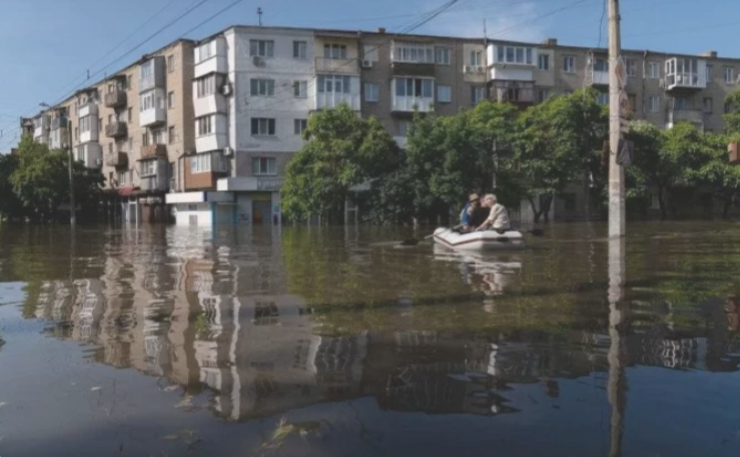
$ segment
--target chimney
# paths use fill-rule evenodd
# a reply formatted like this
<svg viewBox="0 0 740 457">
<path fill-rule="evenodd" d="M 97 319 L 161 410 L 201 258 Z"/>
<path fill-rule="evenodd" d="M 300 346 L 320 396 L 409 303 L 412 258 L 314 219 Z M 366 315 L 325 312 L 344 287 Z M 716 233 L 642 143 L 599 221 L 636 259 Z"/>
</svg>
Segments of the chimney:
<svg viewBox="0 0 740 457">
<path fill-rule="evenodd" d="M 381 34 L 385 34 L 386 32 L 386 28 L 384 27 L 379 27 L 378 29 L 378 33 Z"/>
<path fill-rule="evenodd" d="M 541 43 L 544 45 L 549 46 L 553 46 L 553 47 L 558 45 L 558 40 L 554 38 L 548 38 Z"/>
<path fill-rule="evenodd" d="M 716 52 L 718 51 L 708 51 L 704 53 L 703 52 L 702 56 L 712 58 L 717 58 L 718 53 Z"/>
</svg>

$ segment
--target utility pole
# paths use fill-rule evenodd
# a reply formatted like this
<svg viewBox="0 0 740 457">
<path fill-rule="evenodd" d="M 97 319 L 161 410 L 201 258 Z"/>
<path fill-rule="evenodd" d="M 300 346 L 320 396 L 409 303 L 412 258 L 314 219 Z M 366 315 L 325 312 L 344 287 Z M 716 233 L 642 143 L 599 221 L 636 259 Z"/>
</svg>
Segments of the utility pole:
<svg viewBox="0 0 740 457">
<path fill-rule="evenodd" d="M 608 0 L 609 20 L 609 83 L 610 93 L 609 116 L 610 138 L 609 173 L 609 238 L 623 237 L 625 233 L 625 196 L 624 173 L 623 167 L 617 163 L 618 152 L 621 133 L 621 93 L 623 88 L 620 74 L 624 70 L 620 58 L 621 49 L 620 34 L 619 0 Z"/>
<path fill-rule="evenodd" d="M 69 186 L 70 210 L 70 223 L 71 227 L 75 227 L 76 223 L 76 210 L 73 175 L 73 155 L 72 140 L 73 136 L 71 131 L 72 125 L 71 121 L 67 118 L 67 134 L 68 140 L 67 142 L 68 158 Z"/>
<path fill-rule="evenodd" d="M 261 28 L 262 24 L 262 19 L 263 11 L 261 7 L 258 7 L 257 11 L 258 17 L 258 24 Z"/>
</svg>

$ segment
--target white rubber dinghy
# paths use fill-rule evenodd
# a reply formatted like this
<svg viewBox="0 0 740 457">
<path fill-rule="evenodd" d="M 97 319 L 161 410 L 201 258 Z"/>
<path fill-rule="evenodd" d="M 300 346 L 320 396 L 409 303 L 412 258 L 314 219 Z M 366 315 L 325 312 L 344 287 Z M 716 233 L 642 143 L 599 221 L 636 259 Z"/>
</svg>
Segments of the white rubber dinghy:
<svg viewBox="0 0 740 457">
<path fill-rule="evenodd" d="M 521 232 L 511 230 L 501 234 L 494 230 L 466 233 L 460 233 L 444 227 L 436 229 L 434 233 L 434 240 L 438 243 L 457 250 L 464 250 L 477 251 L 503 249 L 516 249 L 524 247 L 524 238 Z"/>
</svg>

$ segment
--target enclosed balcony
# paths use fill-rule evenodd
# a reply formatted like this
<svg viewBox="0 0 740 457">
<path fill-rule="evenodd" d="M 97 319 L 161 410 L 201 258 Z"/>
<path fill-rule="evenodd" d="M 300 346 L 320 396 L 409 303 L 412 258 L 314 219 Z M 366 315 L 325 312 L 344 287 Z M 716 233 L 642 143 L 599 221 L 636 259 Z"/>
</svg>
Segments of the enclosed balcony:
<svg viewBox="0 0 740 457">
<path fill-rule="evenodd" d="M 347 74 L 348 75 L 359 75 L 360 69 L 358 58 L 341 58 L 319 57 L 315 57 L 315 68 L 317 73 Z"/>
<path fill-rule="evenodd" d="M 127 123 L 120 121 L 114 121 L 106 125 L 105 131 L 107 138 L 122 138 L 127 137 Z"/>
<path fill-rule="evenodd" d="M 532 47 L 497 44 L 490 44 L 487 49 L 487 61 L 490 67 L 490 80 L 498 80 L 533 81 L 533 72 L 536 67 L 537 59 L 536 49 Z"/>
<path fill-rule="evenodd" d="M 34 139 L 39 140 L 39 139 L 48 137 L 48 131 L 50 127 L 50 117 L 46 114 L 37 116 L 33 121 L 34 129 Z"/>
<path fill-rule="evenodd" d="M 596 57 L 591 60 L 587 67 L 587 84 L 595 86 L 609 86 L 609 63 L 607 58 Z"/>
<path fill-rule="evenodd" d="M 51 120 L 51 129 L 54 130 L 63 129 L 67 127 L 68 123 L 68 118 L 65 116 L 60 116 L 62 117 L 57 117 Z"/>
<path fill-rule="evenodd" d="M 139 107 L 140 111 L 139 118 L 139 127 L 147 127 L 157 125 L 166 122 L 167 119 L 166 114 L 167 112 L 165 104 L 165 93 L 164 89 L 157 88 L 144 93 L 140 94 Z"/>
<path fill-rule="evenodd" d="M 673 128 L 676 124 L 684 122 L 691 124 L 703 132 L 704 124 L 704 118 L 703 111 L 695 109 L 673 108 L 675 109 L 669 109 L 667 113 L 667 128 Z"/>
<path fill-rule="evenodd" d="M 434 97 L 434 80 L 426 78 L 394 78 L 393 83 L 392 111 L 401 112 L 412 112 L 416 110 L 423 112 L 428 112 L 433 109 Z"/>
<path fill-rule="evenodd" d="M 221 37 L 216 38 L 201 44 L 195 48 L 194 53 L 195 64 L 194 73 L 194 78 L 199 78 L 205 75 L 215 73 L 224 74 L 228 73 L 228 66 L 226 44 L 225 38 Z"/>
<path fill-rule="evenodd" d="M 143 93 L 155 88 L 166 88 L 166 64 L 164 56 L 154 56 L 141 63 L 139 69 L 139 92 Z"/>
<path fill-rule="evenodd" d="M 140 187 L 142 191 L 157 192 L 162 192 L 167 190 L 169 186 L 169 182 L 166 169 L 166 160 L 160 157 L 155 160 L 148 160 L 139 162 Z"/>
<path fill-rule="evenodd" d="M 104 161 L 105 165 L 109 167 L 118 168 L 128 168 L 128 154 L 124 152 L 110 152 L 105 154 Z"/>
<path fill-rule="evenodd" d="M 106 107 L 115 109 L 125 107 L 127 104 L 127 96 L 126 92 L 118 88 L 116 88 L 111 91 L 105 94 L 104 99 L 104 103 Z"/>
<path fill-rule="evenodd" d="M 516 104 L 517 105 L 527 105 L 535 102 L 535 91 L 534 82 L 512 81 L 492 81 L 490 88 L 490 96 L 493 101 Z"/>
<path fill-rule="evenodd" d="M 435 49 L 433 44 L 413 42 L 401 42 L 395 41 L 392 43 L 391 54 L 392 74 L 395 75 L 431 77 L 435 76 Z"/>
<path fill-rule="evenodd" d="M 354 110 L 359 111 L 361 107 L 360 96 L 360 78 L 356 77 L 337 75 L 318 75 L 315 90 L 315 105 L 316 109 L 329 108 L 337 108 L 340 104 L 345 103 Z"/>
<path fill-rule="evenodd" d="M 76 160 L 83 163 L 87 168 L 96 169 L 101 167 L 102 163 L 102 147 L 97 143 L 86 143 L 78 146 L 76 152 Z"/>
<path fill-rule="evenodd" d="M 163 144 L 150 144 L 152 145 L 142 146 L 140 153 L 140 160 L 148 160 L 160 158 L 167 158 L 167 146 Z"/>
<path fill-rule="evenodd" d="M 673 58 L 667 60 L 665 64 L 665 87 L 666 91 L 680 91 L 682 90 L 695 91 L 701 90 L 707 87 L 706 74 L 706 61 L 693 58 Z"/>
</svg>

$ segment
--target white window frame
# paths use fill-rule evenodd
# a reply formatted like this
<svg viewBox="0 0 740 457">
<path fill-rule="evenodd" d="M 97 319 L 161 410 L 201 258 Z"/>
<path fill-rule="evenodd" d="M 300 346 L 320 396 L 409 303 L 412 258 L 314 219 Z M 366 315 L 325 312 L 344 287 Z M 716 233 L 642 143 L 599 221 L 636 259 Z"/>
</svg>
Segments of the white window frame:
<svg viewBox="0 0 740 457">
<path fill-rule="evenodd" d="M 301 135 L 303 132 L 307 127 L 307 119 L 294 119 L 294 134 L 297 135 Z"/>
<path fill-rule="evenodd" d="M 304 80 L 297 80 L 293 82 L 293 94 L 295 98 L 307 98 L 308 94 L 308 82 Z"/>
<path fill-rule="evenodd" d="M 167 69 L 168 73 L 171 73 L 175 71 L 175 58 L 174 54 L 171 54 L 167 56 Z"/>
<path fill-rule="evenodd" d="M 723 74 L 724 82 L 727 84 L 735 84 L 736 81 L 735 68 L 730 66 L 723 66 Z"/>
<path fill-rule="evenodd" d="M 415 63 L 435 63 L 435 49 L 433 45 L 412 43 L 394 42 L 392 48 L 392 61 L 396 62 Z"/>
<path fill-rule="evenodd" d="M 342 75 L 317 75 L 317 92 L 320 93 L 351 93 L 351 82 L 352 78 L 350 76 Z M 335 90 L 340 86 L 342 90 Z"/>
<path fill-rule="evenodd" d="M 85 133 L 90 131 L 91 129 L 91 115 L 86 115 L 88 116 L 84 116 L 79 119 L 79 132 L 81 133 Z"/>
<path fill-rule="evenodd" d="M 250 78 L 250 95 L 253 97 L 274 97 L 275 93 L 275 80 L 266 78 Z"/>
<path fill-rule="evenodd" d="M 202 44 L 198 47 L 198 59 L 196 63 L 197 64 L 207 60 L 216 55 L 216 41 L 214 40 L 209 41 L 209 42 Z"/>
<path fill-rule="evenodd" d="M 152 129 L 151 132 L 151 143 L 154 144 L 165 144 L 164 139 L 164 134 L 163 129 Z"/>
<path fill-rule="evenodd" d="M 324 58 L 331 59 L 347 59 L 347 45 L 339 43 L 326 43 L 323 47 L 324 54 Z"/>
<path fill-rule="evenodd" d="M 276 118 L 264 118 L 254 117 L 250 119 L 250 134 L 253 136 L 267 137 L 271 137 L 276 135 Z M 256 126 L 256 132 L 254 131 Z"/>
<path fill-rule="evenodd" d="M 636 77 L 637 75 L 637 62 L 635 59 L 629 58 L 625 60 L 626 73 L 627 77 Z"/>
<path fill-rule="evenodd" d="M 437 97 L 437 101 L 441 103 L 452 103 L 452 86 L 450 85 L 438 84 L 436 88 Z"/>
<path fill-rule="evenodd" d="M 593 71 L 605 73 L 608 73 L 609 69 L 609 61 L 607 57 L 595 57 L 593 61 Z"/>
<path fill-rule="evenodd" d="M 293 59 L 299 59 L 303 60 L 308 58 L 308 45 L 307 41 L 303 40 L 294 40 L 293 43 Z"/>
<path fill-rule="evenodd" d="M 250 39 L 250 57 L 257 56 L 264 58 L 270 58 L 274 57 L 274 40 L 260 40 Z"/>
<path fill-rule="evenodd" d="M 167 136 L 168 144 L 172 144 L 176 141 L 175 126 L 169 126 L 167 132 Z"/>
<path fill-rule="evenodd" d="M 652 95 L 648 97 L 648 111 L 651 112 L 656 113 L 660 111 L 660 97 L 656 95 Z"/>
<path fill-rule="evenodd" d="M 207 115 L 195 119 L 196 127 L 196 136 L 201 137 L 208 136 L 214 134 L 215 130 L 215 115 Z"/>
<path fill-rule="evenodd" d="M 471 104 L 476 105 L 486 99 L 486 95 L 485 86 L 471 86 Z"/>
<path fill-rule="evenodd" d="M 543 102 L 547 100 L 550 97 L 551 93 L 549 89 L 539 89 L 538 92 L 538 98 L 539 102 Z"/>
<path fill-rule="evenodd" d="M 435 63 L 438 65 L 451 65 L 451 53 L 449 48 L 443 47 L 435 47 Z"/>
<path fill-rule="evenodd" d="M 127 185 L 131 183 L 131 174 L 129 170 L 125 170 L 127 171 L 117 171 L 116 175 L 117 175 L 118 186 L 123 186 Z"/>
<path fill-rule="evenodd" d="M 175 95 L 174 91 L 170 91 L 167 95 L 167 105 L 168 109 L 173 109 L 175 106 L 175 102 L 174 97 L 175 99 Z"/>
<path fill-rule="evenodd" d="M 273 176 L 277 175 L 277 167 L 276 158 L 272 157 L 252 157 L 251 163 L 252 169 L 252 175 L 257 176 Z M 257 164 L 259 166 L 254 166 Z"/>
<path fill-rule="evenodd" d="M 469 65 L 475 67 L 482 67 L 483 65 L 483 51 L 479 50 L 471 50 L 469 56 Z"/>
<path fill-rule="evenodd" d="M 656 62 L 647 62 L 647 68 L 646 79 L 659 79 L 661 76 L 661 67 L 660 63 Z"/>
<path fill-rule="evenodd" d="M 538 54 L 538 66 L 539 70 L 544 71 L 549 71 L 550 67 L 550 54 L 546 54 L 544 53 L 542 54 Z"/>
<path fill-rule="evenodd" d="M 534 51 L 535 50 L 531 47 L 511 46 L 503 45 L 496 45 L 496 51 L 494 54 L 495 63 L 499 63 L 523 65 L 533 65 Z"/>
<path fill-rule="evenodd" d="M 202 98 L 210 96 L 215 94 L 216 88 L 216 75 L 212 73 L 211 75 L 205 76 L 196 80 L 196 94 L 197 98 Z"/>
<path fill-rule="evenodd" d="M 212 171 L 212 166 L 211 153 L 206 153 L 204 154 L 197 154 L 190 157 L 191 174 L 194 174 L 210 172 Z"/>
<path fill-rule="evenodd" d="M 366 82 L 364 85 L 364 101 L 369 102 L 375 103 L 379 102 L 379 86 L 377 83 L 373 83 Z"/>
<path fill-rule="evenodd" d="M 597 97 L 597 101 L 600 105 L 605 106 L 609 105 L 609 93 L 607 92 L 600 92 Z"/>
<path fill-rule="evenodd" d="M 715 66 L 707 64 L 709 65 L 706 65 L 705 70 L 706 80 L 707 84 L 711 84 L 714 80 L 714 67 Z"/>
<path fill-rule="evenodd" d="M 145 160 L 140 162 L 140 173 L 141 177 L 153 176 L 158 174 L 157 171 L 157 160 Z"/>
<path fill-rule="evenodd" d="M 401 97 L 406 97 L 421 98 L 434 99 L 434 80 L 430 78 L 401 77 L 395 79 L 395 86 L 393 89 L 396 96 Z"/>
<path fill-rule="evenodd" d="M 577 56 L 573 55 L 563 55 L 563 70 L 565 73 L 572 74 L 576 72 Z"/>
</svg>

